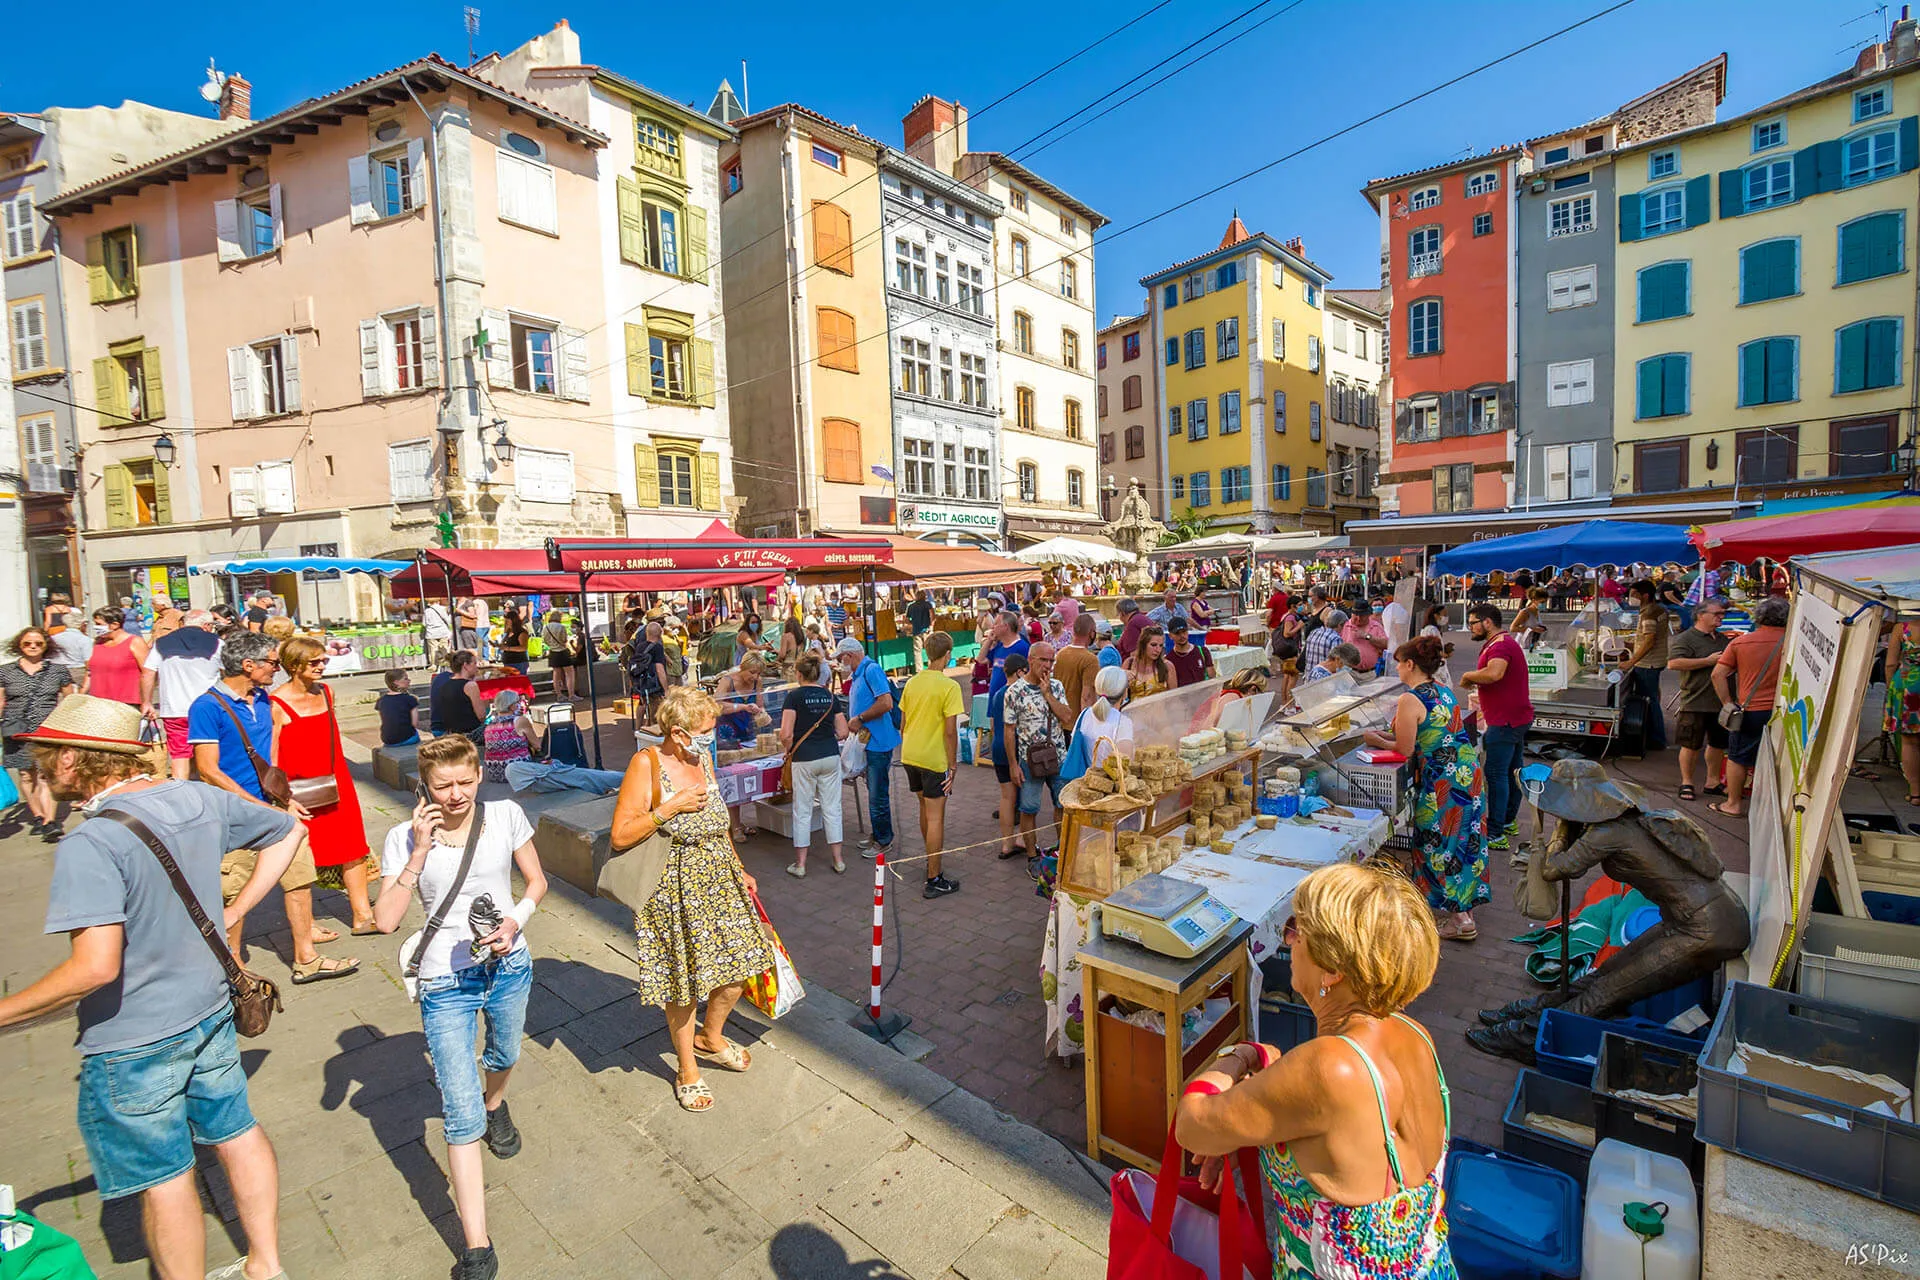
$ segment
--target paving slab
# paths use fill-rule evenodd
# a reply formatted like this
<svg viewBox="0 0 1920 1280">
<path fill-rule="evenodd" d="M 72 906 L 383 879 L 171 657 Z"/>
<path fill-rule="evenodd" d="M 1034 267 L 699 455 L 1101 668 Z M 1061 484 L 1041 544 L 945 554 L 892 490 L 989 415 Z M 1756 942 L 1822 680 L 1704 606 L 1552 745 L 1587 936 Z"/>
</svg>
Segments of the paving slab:
<svg viewBox="0 0 1920 1280">
<path fill-rule="evenodd" d="M 718 1276 L 719 1280 L 909 1280 L 904 1274 L 878 1255 L 873 1246 L 824 1211 L 813 1209 L 780 1227 L 761 1249 L 749 1253 Z"/>
<path fill-rule="evenodd" d="M 686 1112 L 668 1090 L 650 1091 L 655 1104 L 633 1119 L 671 1158 L 696 1177 L 705 1178 L 718 1171 L 731 1155 L 752 1146 L 767 1134 L 779 1130 L 840 1094 L 831 1084 L 784 1055 L 755 1053 L 748 1073 L 733 1073 L 706 1063 L 701 1074 L 715 1094 L 716 1104 L 705 1113 Z M 649 1042 L 663 1076 L 674 1071 L 670 1043 Z"/>
<path fill-rule="evenodd" d="M 911 1142 L 901 1149 L 887 1152 L 822 1199 L 819 1206 L 871 1244 L 912 1280 L 937 1280 L 987 1232 L 1013 1202 L 921 1143 Z"/>
<path fill-rule="evenodd" d="M 658 1171 L 667 1209 L 649 1214 L 626 1229 L 626 1234 L 641 1246 L 650 1259 L 673 1280 L 708 1280 L 748 1255 L 763 1250 L 777 1229 L 716 1181 L 696 1179 L 672 1163 L 662 1163 Z"/>
<path fill-rule="evenodd" d="M 1000 1191 L 1084 1245 L 1104 1249 L 1111 1206 L 1109 1189 L 1104 1181 L 1096 1180 L 1063 1144 L 963 1090 L 954 1090 L 924 1111 L 903 1121 L 904 1131 L 938 1155 Z"/>
<path fill-rule="evenodd" d="M 1001 1217 L 985 1235 L 954 1263 L 950 1275 L 963 1280 L 1102 1280 L 1106 1273 L 1106 1258 L 1041 1219 L 1016 1207 Z"/>
<path fill-rule="evenodd" d="M 801 1215 L 817 1200 L 872 1163 L 875 1152 L 899 1146 L 902 1135 L 900 1128 L 849 1096 L 835 1091 L 824 1102 L 722 1163 L 715 1178 L 770 1221 L 785 1221 Z"/>
</svg>

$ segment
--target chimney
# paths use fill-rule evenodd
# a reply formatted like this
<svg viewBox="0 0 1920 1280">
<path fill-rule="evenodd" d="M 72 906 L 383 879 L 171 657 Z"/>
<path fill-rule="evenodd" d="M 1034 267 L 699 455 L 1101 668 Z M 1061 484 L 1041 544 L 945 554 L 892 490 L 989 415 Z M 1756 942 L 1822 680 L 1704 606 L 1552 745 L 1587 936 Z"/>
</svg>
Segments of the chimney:
<svg viewBox="0 0 1920 1280">
<path fill-rule="evenodd" d="M 908 154 L 945 174 L 955 175 L 959 157 L 967 153 L 967 112 L 963 105 L 929 95 L 922 98 L 903 119 L 903 145 Z"/>
<path fill-rule="evenodd" d="M 1910 7 L 1903 4 L 1900 17 L 1891 30 L 1890 46 L 1887 64 L 1893 66 L 1903 65 L 1914 61 L 1916 54 L 1916 22 L 1910 15 Z"/>
<path fill-rule="evenodd" d="M 1284 242 L 1284 247 L 1298 256 L 1306 258 L 1303 241 L 1300 237 L 1294 237 Z"/>
<path fill-rule="evenodd" d="M 251 86 L 249 81 L 239 74 L 233 74 L 226 77 L 219 99 L 219 118 L 223 120 L 235 119 L 245 121 L 251 119 Z"/>
</svg>

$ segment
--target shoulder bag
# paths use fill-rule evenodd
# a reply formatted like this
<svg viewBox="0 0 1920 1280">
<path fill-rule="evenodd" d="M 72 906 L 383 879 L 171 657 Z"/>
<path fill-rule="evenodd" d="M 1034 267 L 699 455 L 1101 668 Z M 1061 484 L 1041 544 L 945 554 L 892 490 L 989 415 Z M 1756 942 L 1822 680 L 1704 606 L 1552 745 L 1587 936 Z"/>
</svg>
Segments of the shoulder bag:
<svg viewBox="0 0 1920 1280">
<path fill-rule="evenodd" d="M 657 824 L 654 832 L 637 844 L 624 849 L 613 849 L 596 875 L 596 891 L 598 896 L 610 899 L 638 913 L 658 889 L 672 846 L 671 838 Z M 660 778 L 661 765 L 658 751 L 651 748 L 641 754 L 647 758 L 651 779 L 648 791 L 648 807 L 650 811 L 657 807 L 662 797 Z"/>
<path fill-rule="evenodd" d="M 272 1014 L 284 1010 L 279 989 L 270 979 L 251 973 L 237 962 L 221 933 L 207 915 L 168 849 L 142 820 L 121 809 L 102 810 L 97 816 L 119 823 L 144 844 L 158 860 L 199 933 L 223 969 L 229 988 L 236 1032 L 243 1037 L 255 1038 L 267 1030 Z"/>
<path fill-rule="evenodd" d="M 210 692 L 233 722 L 250 763 L 255 770 L 262 797 L 272 805 L 285 809 L 292 798 L 291 784 L 284 770 L 272 765 L 258 754 L 252 743 L 248 729 L 239 716 L 232 700 L 216 690 Z"/>
<path fill-rule="evenodd" d="M 455 879 L 434 908 L 424 928 L 408 937 L 401 945 L 399 952 L 403 984 L 410 1001 L 417 1003 L 419 999 L 419 969 L 424 952 L 439 930 L 452 903 L 458 896 L 468 875 L 476 853 L 484 818 L 484 806 L 476 798 L 474 814 Z"/>
<path fill-rule="evenodd" d="M 1718 720 L 1721 726 L 1730 732 L 1738 731 L 1742 726 L 1747 707 L 1759 689 L 1760 680 L 1757 676 L 1746 697 L 1723 705 L 1718 712 Z M 1772 663 L 1783 645 L 1787 634 L 1783 628 L 1782 635 L 1762 668 Z"/>
<path fill-rule="evenodd" d="M 328 770 L 324 776 L 289 778 L 290 799 L 311 813 L 321 812 L 338 804 L 340 799 L 337 775 L 338 728 L 330 689 L 323 685 L 322 689 L 327 707 L 326 714 L 329 750 Z"/>
<path fill-rule="evenodd" d="M 813 724 L 801 736 L 785 754 L 782 761 L 779 779 L 779 794 L 790 795 L 792 790 L 792 763 L 800 747 L 824 721 L 833 717 L 835 710 L 830 696 L 827 710 L 820 713 Z"/>
<path fill-rule="evenodd" d="M 1037 780 L 1050 779 L 1060 774 L 1062 762 L 1060 753 L 1053 736 L 1053 714 L 1050 706 L 1044 700 L 1046 691 L 1042 691 L 1042 705 L 1041 710 L 1045 720 L 1040 736 L 1026 747 L 1023 764 L 1029 778 Z"/>
</svg>

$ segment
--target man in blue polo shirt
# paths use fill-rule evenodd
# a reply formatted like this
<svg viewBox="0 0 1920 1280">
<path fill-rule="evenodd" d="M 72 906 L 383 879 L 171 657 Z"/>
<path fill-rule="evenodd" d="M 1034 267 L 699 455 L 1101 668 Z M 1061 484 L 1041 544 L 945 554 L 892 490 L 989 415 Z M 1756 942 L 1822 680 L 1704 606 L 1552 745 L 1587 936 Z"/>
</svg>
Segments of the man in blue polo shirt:
<svg viewBox="0 0 1920 1280">
<path fill-rule="evenodd" d="M 278 671 L 279 642 L 262 633 L 237 629 L 227 635 L 220 648 L 222 678 L 189 706 L 186 733 L 199 777 L 205 783 L 267 806 L 255 760 L 270 761 L 272 748 L 272 710 L 267 691 Z M 356 971 L 358 960 L 321 959 L 315 945 L 338 940 L 338 931 L 317 929 L 313 917 L 311 887 L 317 877 L 312 852 L 303 848 L 280 879 L 293 948 L 292 981 L 296 984 L 347 976 Z M 222 864 L 223 893 L 230 904 L 251 875 L 255 860 L 250 850 L 230 852 Z M 236 956 L 241 955 L 242 922 L 229 929 L 229 944 Z M 299 820 L 310 816 L 296 804 L 288 810 Z"/>
<path fill-rule="evenodd" d="M 890 791 L 892 757 L 902 738 L 892 719 L 894 704 L 891 684 L 878 662 L 867 656 L 859 641 L 847 637 L 835 649 L 835 660 L 849 680 L 849 718 L 854 733 L 865 733 L 866 769 L 871 840 L 880 857 L 892 856 L 894 840 Z"/>
</svg>

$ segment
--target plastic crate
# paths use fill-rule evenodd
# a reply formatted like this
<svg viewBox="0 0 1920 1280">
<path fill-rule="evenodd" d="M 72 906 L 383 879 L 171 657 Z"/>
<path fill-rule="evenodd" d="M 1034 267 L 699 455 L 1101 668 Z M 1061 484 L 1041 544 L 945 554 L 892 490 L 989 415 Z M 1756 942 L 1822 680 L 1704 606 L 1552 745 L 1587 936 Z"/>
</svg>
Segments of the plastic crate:
<svg viewBox="0 0 1920 1280">
<path fill-rule="evenodd" d="M 1704 1177 L 1704 1150 L 1695 1135 L 1694 1121 L 1637 1100 L 1618 1097 L 1619 1091 L 1635 1089 L 1657 1094 L 1687 1094 L 1696 1088 L 1700 1060 L 1694 1053 L 1645 1042 L 1610 1032 L 1603 1034 L 1593 1085 L 1597 1139 L 1613 1138 L 1651 1152 L 1673 1156 L 1686 1164 L 1697 1186 Z"/>
<path fill-rule="evenodd" d="M 1713 977 L 1704 977 L 1628 1005 L 1628 1016 L 1647 1020 L 1663 1027 L 1697 1004 L 1711 1021 L 1713 1010 L 1714 981 Z"/>
<path fill-rule="evenodd" d="M 1796 988 L 1801 994 L 1909 1019 L 1920 1019 L 1920 968 L 1901 968 L 1862 960 L 1837 958 L 1835 951 L 1842 947 L 1861 952 L 1920 960 L 1920 931 L 1909 925 L 1828 915 L 1811 915 L 1805 931 Z"/>
<path fill-rule="evenodd" d="M 1528 1069 L 1521 1069 L 1503 1119 L 1503 1151 L 1554 1168 L 1572 1177 L 1584 1188 L 1593 1147 L 1528 1127 L 1523 1121 L 1529 1113 L 1550 1115 L 1590 1126 L 1596 1121 L 1592 1089 Z"/>
<path fill-rule="evenodd" d="M 1388 813 L 1398 813 L 1407 791 L 1409 774 L 1407 764 L 1377 765 L 1361 762 L 1350 753 L 1339 760 L 1337 772 L 1322 782 L 1322 793 L 1335 803 L 1379 809 Z"/>
<path fill-rule="evenodd" d="M 1845 1103 L 1727 1070 L 1736 1045 L 1744 1043 L 1818 1066 L 1842 1066 L 1867 1074 L 1885 1074 L 1911 1090 L 1920 1053 L 1920 1021 L 1851 1008 L 1837 1003 L 1745 983 L 1735 983 L 1723 1001 L 1700 1061 L 1700 1138 L 1719 1147 L 1914 1212 L 1920 1212 L 1920 1125 L 1881 1116 Z"/>
<path fill-rule="evenodd" d="M 1311 1010 L 1305 1005 L 1275 998 L 1270 994 L 1261 999 L 1259 1007 L 1259 1040 L 1286 1052 L 1317 1036 L 1317 1021 Z"/>
<path fill-rule="evenodd" d="M 1443 1177 L 1449 1235 L 1448 1244 L 1459 1275 L 1479 1280 L 1569 1280 L 1580 1275 L 1582 1225 L 1580 1184 L 1566 1173 L 1519 1157 L 1451 1151 Z"/>
<path fill-rule="evenodd" d="M 1562 1009 L 1550 1008 L 1542 1011 L 1535 1043 L 1536 1068 L 1544 1074 L 1589 1088 L 1593 1082 L 1602 1036 L 1610 1032 L 1696 1054 L 1704 1043 L 1704 1030 L 1699 1036 L 1689 1037 L 1646 1019 L 1630 1018 L 1606 1020 L 1571 1013 Z"/>
</svg>

